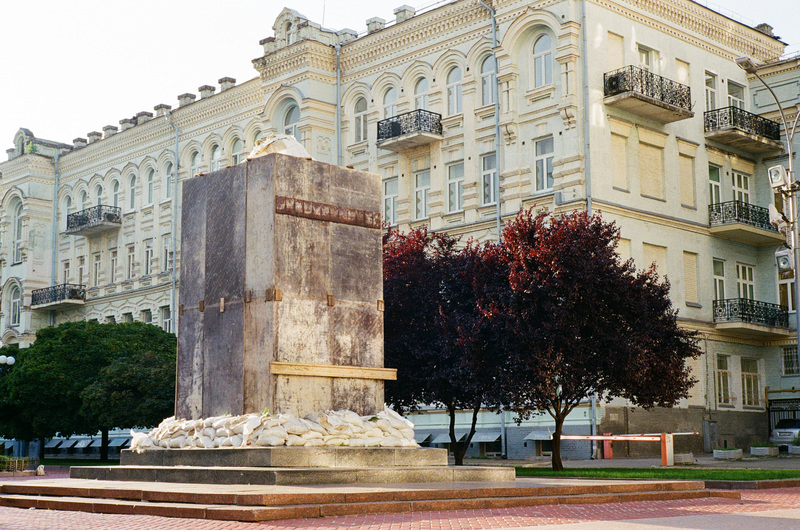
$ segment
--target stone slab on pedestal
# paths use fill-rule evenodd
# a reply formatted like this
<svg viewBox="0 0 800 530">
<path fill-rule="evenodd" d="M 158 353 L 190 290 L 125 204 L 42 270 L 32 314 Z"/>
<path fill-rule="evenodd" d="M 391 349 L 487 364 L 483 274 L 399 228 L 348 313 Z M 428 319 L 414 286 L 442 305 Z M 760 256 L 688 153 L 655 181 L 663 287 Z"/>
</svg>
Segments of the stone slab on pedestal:
<svg viewBox="0 0 800 530">
<path fill-rule="evenodd" d="M 425 448 L 364 448 L 342 447 L 248 447 L 242 448 L 199 449 L 150 449 L 139 453 L 129 450 L 122 450 L 120 462 L 122 466 L 191 466 L 214 467 L 250 467 L 307 468 L 315 467 L 336 468 L 429 466 L 448 466 L 447 449 Z"/>
</svg>

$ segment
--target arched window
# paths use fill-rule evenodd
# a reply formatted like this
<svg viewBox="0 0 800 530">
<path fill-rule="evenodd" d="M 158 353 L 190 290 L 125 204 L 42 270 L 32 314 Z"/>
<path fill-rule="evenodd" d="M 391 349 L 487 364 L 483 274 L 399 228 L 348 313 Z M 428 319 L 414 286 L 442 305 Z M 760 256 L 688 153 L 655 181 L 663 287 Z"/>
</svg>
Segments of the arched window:
<svg viewBox="0 0 800 530">
<path fill-rule="evenodd" d="M 200 172 L 199 168 L 200 164 L 200 156 L 199 152 L 195 151 L 190 155 L 190 176 L 195 176 Z"/>
<path fill-rule="evenodd" d="M 23 230 L 23 218 L 22 220 L 23 206 L 19 201 L 14 207 L 13 211 L 12 226 L 12 231 L 13 239 L 12 244 L 13 248 L 12 263 L 14 264 L 22 262 Z"/>
<path fill-rule="evenodd" d="M 368 105 L 366 100 L 364 97 L 360 97 L 356 102 L 354 107 L 355 135 L 355 143 L 361 142 L 367 140 L 367 111 Z"/>
<path fill-rule="evenodd" d="M 300 118 L 300 113 L 299 108 L 296 104 L 292 104 L 287 110 L 284 117 L 284 133 L 288 135 L 293 136 L 300 141 L 297 128 Z"/>
<path fill-rule="evenodd" d="M 114 207 L 120 207 L 122 200 L 121 190 L 120 186 L 119 181 L 115 180 L 112 183 L 112 203 Z"/>
<path fill-rule="evenodd" d="M 96 204 L 97 206 L 101 206 L 102 204 L 103 189 L 101 185 L 99 183 L 95 188 Z"/>
<path fill-rule="evenodd" d="M 172 198 L 172 191 L 173 181 L 172 183 L 173 175 L 173 164 L 170 162 L 168 162 L 165 168 L 165 187 L 164 194 L 165 198 Z"/>
<path fill-rule="evenodd" d="M 284 29 L 286 36 L 286 41 L 287 45 L 292 45 L 295 41 L 295 35 L 293 31 L 292 32 L 293 27 L 291 22 L 286 22 Z"/>
<path fill-rule="evenodd" d="M 231 156 L 231 164 L 236 165 L 244 160 L 244 145 L 242 141 L 238 138 L 232 143 Z"/>
<path fill-rule="evenodd" d="M 533 51 L 534 65 L 534 87 L 539 87 L 552 84 L 552 59 L 551 38 L 546 34 L 538 38 L 534 45 Z"/>
<path fill-rule="evenodd" d="M 495 64 L 494 57 L 490 55 L 484 59 L 481 65 L 481 79 L 482 105 L 487 105 L 495 103 L 496 99 L 496 94 L 495 90 L 496 86 L 495 77 L 496 79 Z"/>
<path fill-rule="evenodd" d="M 217 145 L 213 145 L 210 152 L 211 164 L 211 171 L 216 171 L 220 169 L 221 157 L 221 148 Z"/>
<path fill-rule="evenodd" d="M 18 285 L 14 285 L 11 289 L 9 294 L 10 306 L 10 319 L 9 326 L 18 326 L 20 323 L 21 295 L 21 291 Z"/>
<path fill-rule="evenodd" d="M 428 98 L 429 84 L 427 78 L 423 77 L 416 82 L 414 90 L 415 102 L 415 108 L 417 109 L 428 110 Z"/>
<path fill-rule="evenodd" d="M 129 194 L 128 205 L 130 210 L 134 210 L 136 206 L 135 198 L 136 188 L 136 175 L 131 175 L 129 181 Z"/>
<path fill-rule="evenodd" d="M 385 119 L 397 115 L 397 90 L 393 87 L 389 87 L 386 91 L 383 98 L 384 116 Z"/>
<path fill-rule="evenodd" d="M 155 170 L 151 168 L 147 173 L 147 183 L 146 181 L 147 189 L 147 204 L 153 204 L 154 200 L 154 190 Z"/>
<path fill-rule="evenodd" d="M 88 193 L 85 191 L 81 191 L 80 195 L 81 209 L 82 210 L 86 210 L 89 206 L 89 200 Z"/>
<path fill-rule="evenodd" d="M 461 84 L 462 76 L 461 69 L 456 66 L 450 70 L 447 76 L 447 89 L 448 115 L 454 115 L 462 113 L 462 88 Z"/>
<path fill-rule="evenodd" d="M 70 196 L 66 196 L 64 202 L 64 211 L 65 229 L 68 228 L 68 217 L 72 212 L 72 200 Z"/>
</svg>

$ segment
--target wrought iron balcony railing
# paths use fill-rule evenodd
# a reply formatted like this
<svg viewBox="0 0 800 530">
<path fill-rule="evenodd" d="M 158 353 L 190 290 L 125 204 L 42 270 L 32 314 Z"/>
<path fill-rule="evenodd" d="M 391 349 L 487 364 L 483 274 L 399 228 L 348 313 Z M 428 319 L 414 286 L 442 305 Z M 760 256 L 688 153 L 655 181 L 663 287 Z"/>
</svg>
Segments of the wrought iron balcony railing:
<svg viewBox="0 0 800 530">
<path fill-rule="evenodd" d="M 443 131 L 440 114 L 435 113 L 420 109 L 418 109 L 382 120 L 378 122 L 378 134 L 377 139 L 378 143 L 412 133 L 421 132 L 442 135 Z"/>
<path fill-rule="evenodd" d="M 740 298 L 736 299 L 713 300 L 714 322 L 740 322 L 758 324 L 775 327 L 789 328 L 788 307 L 779 305 L 747 299 Z"/>
<path fill-rule="evenodd" d="M 704 112 L 704 131 L 708 133 L 732 127 L 753 135 L 780 142 L 780 125 L 776 122 L 748 112 L 737 107 L 730 106 Z"/>
<path fill-rule="evenodd" d="M 35 306 L 64 301 L 85 301 L 86 288 L 84 285 L 72 284 L 62 284 L 32 291 L 32 296 L 31 305 Z"/>
<path fill-rule="evenodd" d="M 67 220 L 66 233 L 79 233 L 97 227 L 113 225 L 121 225 L 122 221 L 121 214 L 121 208 L 117 207 L 102 205 L 98 205 L 68 215 Z"/>
<path fill-rule="evenodd" d="M 604 74 L 604 96 L 609 97 L 628 92 L 632 92 L 663 103 L 691 112 L 691 92 L 690 87 L 655 74 L 645 69 L 634 66 L 627 66 Z"/>
<path fill-rule="evenodd" d="M 777 233 L 777 229 L 770 223 L 768 209 L 740 201 L 730 201 L 726 202 L 709 205 L 709 222 L 710 226 L 719 226 L 740 223 L 765 230 Z"/>
</svg>

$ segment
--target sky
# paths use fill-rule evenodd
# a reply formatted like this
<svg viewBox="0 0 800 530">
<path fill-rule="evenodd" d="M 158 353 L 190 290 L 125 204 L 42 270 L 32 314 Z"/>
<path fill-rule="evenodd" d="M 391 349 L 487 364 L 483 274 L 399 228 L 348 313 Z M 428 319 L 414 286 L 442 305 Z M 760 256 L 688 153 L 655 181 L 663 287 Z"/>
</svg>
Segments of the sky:
<svg viewBox="0 0 800 530">
<path fill-rule="evenodd" d="M 4 151 L 13 146 L 13 136 L 21 126 L 30 129 L 37 137 L 68 143 L 106 125 L 119 126 L 119 120 L 164 103 L 177 107 L 177 95 L 189 92 L 197 94 L 199 85 L 218 86 L 217 79 L 231 76 L 240 83 L 256 76 L 251 60 L 264 54 L 258 41 L 273 34 L 272 23 L 286 4 L 311 20 L 333 29 L 351 28 L 360 33 L 366 30 L 366 20 L 376 16 L 392 22 L 394 8 L 406 3 L 419 10 L 436 4 L 438 0 L 370 0 L 367 7 L 353 0 L 191 0 L 137 0 L 133 2 L 117 0 L 39 0 L 35 2 L 5 2 L 0 20 L 0 160 L 5 160 Z M 800 0 L 697 0 L 702 4 L 751 26 L 766 21 L 788 46 L 787 52 L 800 52 Z"/>
</svg>

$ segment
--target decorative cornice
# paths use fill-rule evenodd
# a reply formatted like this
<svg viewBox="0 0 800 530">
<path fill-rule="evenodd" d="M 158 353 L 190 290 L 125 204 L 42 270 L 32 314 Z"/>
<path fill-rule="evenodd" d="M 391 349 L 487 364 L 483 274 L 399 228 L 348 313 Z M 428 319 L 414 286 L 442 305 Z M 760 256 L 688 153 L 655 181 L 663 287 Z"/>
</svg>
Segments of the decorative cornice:
<svg viewBox="0 0 800 530">
<path fill-rule="evenodd" d="M 330 72 L 335 71 L 335 53 L 333 47 L 311 40 L 306 40 L 295 45 L 277 50 L 273 53 L 253 60 L 254 67 L 259 71 L 262 82 L 266 84 L 282 81 L 289 73 L 310 68 Z"/>
</svg>

